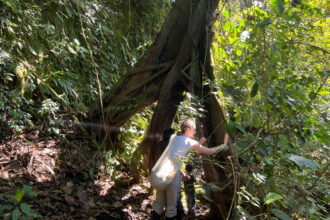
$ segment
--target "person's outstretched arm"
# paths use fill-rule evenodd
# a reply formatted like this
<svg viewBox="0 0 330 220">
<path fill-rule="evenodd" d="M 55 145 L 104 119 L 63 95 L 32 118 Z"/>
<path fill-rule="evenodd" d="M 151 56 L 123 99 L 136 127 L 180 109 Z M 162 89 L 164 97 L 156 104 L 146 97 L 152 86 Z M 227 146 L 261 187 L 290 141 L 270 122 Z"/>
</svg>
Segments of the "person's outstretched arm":
<svg viewBox="0 0 330 220">
<path fill-rule="evenodd" d="M 212 155 L 216 153 L 219 150 L 226 147 L 228 142 L 229 136 L 228 132 L 227 134 L 226 132 L 224 139 L 224 144 L 221 145 L 216 147 L 210 148 L 203 146 L 203 145 L 206 141 L 205 137 L 203 137 L 201 138 L 199 143 L 195 145 L 192 146 L 192 150 L 193 149 L 200 153 L 208 155 Z"/>
</svg>

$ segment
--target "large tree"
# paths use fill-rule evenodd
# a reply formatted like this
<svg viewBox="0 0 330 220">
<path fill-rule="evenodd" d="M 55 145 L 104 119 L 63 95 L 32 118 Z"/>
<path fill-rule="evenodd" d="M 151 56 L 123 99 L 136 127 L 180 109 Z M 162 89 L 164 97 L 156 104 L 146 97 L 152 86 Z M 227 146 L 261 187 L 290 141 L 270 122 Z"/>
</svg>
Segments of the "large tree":
<svg viewBox="0 0 330 220">
<path fill-rule="evenodd" d="M 213 81 L 214 77 L 210 59 L 210 49 L 212 38 L 212 26 L 219 0 L 177 0 L 169 13 L 160 32 L 145 57 L 130 71 L 124 75 L 107 96 L 97 105 L 89 111 L 89 120 L 93 123 L 103 124 L 104 127 L 91 130 L 95 136 L 103 139 L 104 143 L 112 145 L 112 133 L 116 132 L 116 128 L 124 123 L 134 114 L 143 108 L 157 101 L 157 105 L 146 137 L 143 141 L 140 149 L 144 159 L 146 169 L 151 169 L 159 157 L 160 153 L 156 140 L 150 137 L 157 132 L 161 133 L 172 124 L 179 104 L 184 99 L 183 92 L 188 91 L 201 98 L 203 95 L 204 105 L 207 115 L 199 120 L 199 134 L 209 138 L 209 147 L 222 144 L 224 135 L 227 130 L 227 124 L 220 103 L 209 85 L 204 85 L 203 81 L 208 80 Z M 204 159 L 203 166 L 207 180 L 225 189 L 212 192 L 211 197 L 213 204 L 211 215 L 217 215 L 225 219 L 230 212 L 230 208 L 233 198 L 234 184 L 230 184 L 231 178 L 226 175 L 225 171 Z M 230 150 L 216 158 L 221 163 L 229 165 L 230 156 L 234 154 Z"/>
</svg>

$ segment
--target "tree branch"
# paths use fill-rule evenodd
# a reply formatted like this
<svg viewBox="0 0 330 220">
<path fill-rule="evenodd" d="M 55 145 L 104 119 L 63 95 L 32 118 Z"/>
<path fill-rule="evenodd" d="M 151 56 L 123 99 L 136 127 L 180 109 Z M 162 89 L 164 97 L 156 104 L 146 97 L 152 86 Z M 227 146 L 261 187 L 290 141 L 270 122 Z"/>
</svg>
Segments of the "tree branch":
<svg viewBox="0 0 330 220">
<path fill-rule="evenodd" d="M 256 137 L 251 144 L 242 151 L 240 152 L 238 156 L 240 156 L 244 153 L 251 149 L 257 141 L 260 135 L 260 134 L 264 128 L 261 128 L 258 132 L 256 136 Z"/>
</svg>

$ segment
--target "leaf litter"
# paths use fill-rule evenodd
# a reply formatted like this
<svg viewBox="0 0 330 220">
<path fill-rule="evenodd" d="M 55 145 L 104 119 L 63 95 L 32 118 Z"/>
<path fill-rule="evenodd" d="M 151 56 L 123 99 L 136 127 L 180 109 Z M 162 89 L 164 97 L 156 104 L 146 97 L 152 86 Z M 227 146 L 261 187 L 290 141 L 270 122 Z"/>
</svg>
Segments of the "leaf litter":
<svg viewBox="0 0 330 220">
<path fill-rule="evenodd" d="M 30 133 L 18 135 L 0 145 L 0 195 L 3 196 L 4 201 L 9 201 L 11 197 L 15 195 L 16 191 L 25 185 L 32 186 L 33 190 L 37 195 L 37 197 L 32 197 L 24 196 L 22 200 L 27 204 L 44 219 L 86 219 L 90 220 L 97 219 L 150 219 L 151 205 L 155 197 L 151 196 L 152 190 L 149 182 L 147 178 L 143 176 L 141 184 L 134 184 L 129 173 L 122 172 L 117 176 L 115 180 L 104 174 L 104 167 L 100 158 L 94 157 L 96 150 L 91 144 L 89 139 L 84 137 L 77 137 L 76 132 L 68 131 L 66 138 L 57 138 L 45 140 L 38 137 L 38 133 L 31 131 Z M 205 206 L 199 206 L 196 210 L 196 214 L 199 220 L 207 214 L 209 208 L 206 204 Z M 91 170 L 95 170 L 102 171 L 94 176 L 91 176 Z M 5 212 L 4 215 L 10 214 Z"/>
</svg>

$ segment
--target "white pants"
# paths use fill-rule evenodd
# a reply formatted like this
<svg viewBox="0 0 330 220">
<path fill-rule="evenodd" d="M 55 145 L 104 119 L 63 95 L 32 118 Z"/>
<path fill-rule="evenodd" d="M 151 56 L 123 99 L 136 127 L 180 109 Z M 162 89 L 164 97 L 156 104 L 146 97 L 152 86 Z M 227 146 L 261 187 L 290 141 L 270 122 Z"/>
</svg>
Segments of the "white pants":
<svg viewBox="0 0 330 220">
<path fill-rule="evenodd" d="M 177 214 L 177 204 L 181 191 L 181 174 L 180 169 L 175 176 L 172 182 L 163 190 L 157 190 L 156 193 L 156 198 L 152 205 L 153 209 L 161 216 L 164 212 L 164 206 L 165 208 L 165 216 L 170 218 L 176 216 Z"/>
</svg>

